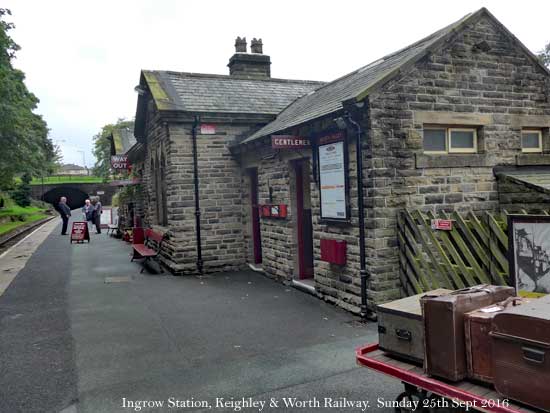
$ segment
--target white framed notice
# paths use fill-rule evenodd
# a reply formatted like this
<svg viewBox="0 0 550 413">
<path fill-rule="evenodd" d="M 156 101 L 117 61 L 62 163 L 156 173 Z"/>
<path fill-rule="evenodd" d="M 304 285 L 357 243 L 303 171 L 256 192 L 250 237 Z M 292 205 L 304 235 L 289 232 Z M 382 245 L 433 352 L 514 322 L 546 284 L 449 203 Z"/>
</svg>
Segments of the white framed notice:
<svg viewBox="0 0 550 413">
<path fill-rule="evenodd" d="M 318 146 L 320 198 L 321 208 L 321 219 L 336 220 L 348 220 L 346 177 L 346 168 L 345 145 L 344 141 L 339 141 Z"/>
</svg>

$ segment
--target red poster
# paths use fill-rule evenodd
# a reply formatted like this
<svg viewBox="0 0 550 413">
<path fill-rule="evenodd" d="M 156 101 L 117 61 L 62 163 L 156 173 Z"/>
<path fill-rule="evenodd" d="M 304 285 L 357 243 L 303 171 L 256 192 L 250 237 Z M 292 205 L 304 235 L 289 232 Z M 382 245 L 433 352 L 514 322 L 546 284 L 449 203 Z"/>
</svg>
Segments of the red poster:
<svg viewBox="0 0 550 413">
<path fill-rule="evenodd" d="M 90 243 L 90 236 L 88 228 L 87 222 L 73 222 L 71 232 L 70 242 L 72 243 L 74 241 L 78 243 L 82 243 L 86 240 Z"/>
</svg>

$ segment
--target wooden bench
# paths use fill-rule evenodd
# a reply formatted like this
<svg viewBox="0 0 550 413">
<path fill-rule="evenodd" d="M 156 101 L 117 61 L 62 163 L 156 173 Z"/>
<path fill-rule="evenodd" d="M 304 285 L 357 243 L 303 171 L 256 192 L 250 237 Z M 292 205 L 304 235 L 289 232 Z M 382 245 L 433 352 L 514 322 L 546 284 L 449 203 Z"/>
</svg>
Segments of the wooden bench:
<svg viewBox="0 0 550 413">
<path fill-rule="evenodd" d="M 157 260 L 159 254 L 162 248 L 162 244 L 167 237 L 166 234 L 159 233 L 149 228 L 143 231 L 143 228 L 133 228 L 133 255 L 131 261 L 135 259 L 145 259 L 142 263 L 143 266 L 140 273 L 144 271 L 146 263 L 151 260 Z M 160 267 L 161 273 L 165 273 L 161 264 Z"/>
</svg>

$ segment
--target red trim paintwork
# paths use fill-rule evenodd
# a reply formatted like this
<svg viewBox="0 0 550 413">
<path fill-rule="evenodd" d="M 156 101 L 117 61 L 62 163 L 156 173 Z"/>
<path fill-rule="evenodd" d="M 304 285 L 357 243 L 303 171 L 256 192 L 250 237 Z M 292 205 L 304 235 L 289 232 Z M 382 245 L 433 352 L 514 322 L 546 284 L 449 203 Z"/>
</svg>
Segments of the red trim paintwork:
<svg viewBox="0 0 550 413">
<path fill-rule="evenodd" d="M 402 381 L 425 390 L 435 393 L 446 398 L 475 403 L 476 410 L 499 413 L 518 413 L 521 411 L 511 407 L 499 406 L 479 408 L 483 403 L 494 399 L 487 399 L 482 396 L 470 393 L 453 386 L 429 377 L 413 373 L 393 365 L 376 360 L 368 356 L 368 354 L 378 350 L 378 344 L 370 344 L 356 349 L 356 357 L 357 363 L 396 378 Z M 529 411 L 523 407 L 522 411 Z"/>
</svg>

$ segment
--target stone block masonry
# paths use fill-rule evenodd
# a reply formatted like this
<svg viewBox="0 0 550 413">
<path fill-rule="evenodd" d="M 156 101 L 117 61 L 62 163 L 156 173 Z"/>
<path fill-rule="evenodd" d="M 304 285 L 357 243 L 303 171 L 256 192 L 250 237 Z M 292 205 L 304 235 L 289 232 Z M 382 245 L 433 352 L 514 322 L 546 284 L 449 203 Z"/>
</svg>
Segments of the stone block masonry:
<svg viewBox="0 0 550 413">
<path fill-rule="evenodd" d="M 495 211 L 499 209 L 498 186 L 492 170 L 495 165 L 515 163 L 516 156 L 521 152 L 521 128 L 517 124 L 516 117 L 550 115 L 549 97 L 544 95 L 546 76 L 509 37 L 489 19 L 483 17 L 474 25 L 466 29 L 445 47 L 422 60 L 413 68 L 368 97 L 369 121 L 364 125 L 367 129 L 367 151 L 370 155 L 367 184 L 367 205 L 368 266 L 371 277 L 370 289 L 377 302 L 398 294 L 398 257 L 395 219 L 399 208 L 412 207 L 436 213 L 440 211 Z M 432 124 L 476 127 L 478 132 L 478 152 L 474 155 L 423 155 L 422 134 L 426 122 Z M 485 52 L 479 51 L 475 46 L 484 40 L 491 47 Z"/>
</svg>

